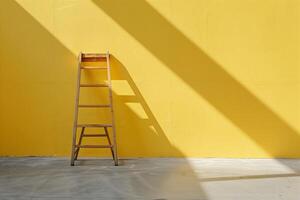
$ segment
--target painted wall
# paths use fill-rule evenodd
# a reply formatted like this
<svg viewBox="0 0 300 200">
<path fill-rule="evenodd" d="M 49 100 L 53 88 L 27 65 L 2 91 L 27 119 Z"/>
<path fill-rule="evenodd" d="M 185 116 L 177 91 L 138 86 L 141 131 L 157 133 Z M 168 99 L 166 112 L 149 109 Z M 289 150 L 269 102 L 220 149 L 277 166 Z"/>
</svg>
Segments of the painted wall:
<svg viewBox="0 0 300 200">
<path fill-rule="evenodd" d="M 119 151 L 121 156 L 138 157 L 176 156 L 181 157 L 300 157 L 300 50 L 300 0 L 191 0 L 187 1 L 175 0 L 142 0 L 120 1 L 98 0 L 2 0 L 0 9 L 0 156 L 45 155 L 67 156 L 70 154 L 77 68 L 75 59 L 79 52 L 105 52 L 109 49 L 112 55 L 113 83 Z M 107 99 L 98 89 L 83 92 L 82 102 L 103 102 Z M 96 121 L 106 116 L 99 111 L 87 110 L 80 112 L 80 121 Z M 109 156 L 109 150 L 85 150 L 84 155 Z M 102 75 L 86 72 L 84 76 L 85 81 L 94 82 Z"/>
</svg>

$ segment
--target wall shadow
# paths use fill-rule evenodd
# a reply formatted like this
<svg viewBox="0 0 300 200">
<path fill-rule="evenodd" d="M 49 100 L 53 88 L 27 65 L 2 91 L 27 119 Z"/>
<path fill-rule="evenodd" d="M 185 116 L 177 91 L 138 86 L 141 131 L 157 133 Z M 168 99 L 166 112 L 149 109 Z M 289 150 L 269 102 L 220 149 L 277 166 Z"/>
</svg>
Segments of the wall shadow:
<svg viewBox="0 0 300 200">
<path fill-rule="evenodd" d="M 168 21 L 145 1 L 136 0 L 128 1 L 109 1 L 93 0 L 96 5 L 109 16 L 119 25 L 136 39 L 141 44 L 175 73 L 200 95 L 205 99 L 245 133 L 272 157 L 289 157 L 300 156 L 300 140 L 299 133 L 261 101 L 250 91 L 235 79 L 211 58 Z M 292 156 L 290 152 L 294 152 Z"/>
<path fill-rule="evenodd" d="M 69 152 L 71 143 L 69 131 L 72 127 L 71 121 L 74 105 L 73 106 L 75 92 L 76 70 L 74 67 L 77 63 L 76 56 L 63 45 L 44 28 L 28 13 L 14 1 L 5 0 L 1 1 L 0 14 L 1 67 L 1 96 L 2 100 L 1 111 L 1 118 L 0 147 L 1 155 L 10 155 L 9 152 L 15 152 L 15 155 L 62 155 L 62 152 Z M 39 149 L 43 149 L 43 153 L 38 152 Z"/>
<path fill-rule="evenodd" d="M 139 149 L 143 149 L 147 151 L 146 155 L 134 155 L 136 156 L 145 157 L 149 156 L 154 157 L 184 157 L 184 155 L 175 147 L 170 143 L 164 132 L 162 128 L 159 124 L 151 110 L 147 104 L 141 93 L 131 77 L 125 66 L 115 57 L 112 54 L 111 59 L 112 73 L 112 77 L 113 81 L 117 81 L 122 80 L 126 82 L 129 86 L 134 95 L 121 95 L 114 93 L 114 99 L 117 107 L 116 114 L 117 120 L 120 124 L 118 128 L 122 131 L 130 135 L 120 135 L 120 144 L 123 141 L 127 141 L 129 142 L 128 138 L 134 139 L 136 141 L 131 141 L 131 146 L 129 143 L 123 146 L 130 146 L 134 147 L 131 154 L 136 154 L 133 152 L 139 152 Z M 128 107 L 128 103 L 134 103 L 143 110 L 146 115 L 146 117 L 142 119 Z M 122 123 L 125 118 L 126 122 Z"/>
</svg>

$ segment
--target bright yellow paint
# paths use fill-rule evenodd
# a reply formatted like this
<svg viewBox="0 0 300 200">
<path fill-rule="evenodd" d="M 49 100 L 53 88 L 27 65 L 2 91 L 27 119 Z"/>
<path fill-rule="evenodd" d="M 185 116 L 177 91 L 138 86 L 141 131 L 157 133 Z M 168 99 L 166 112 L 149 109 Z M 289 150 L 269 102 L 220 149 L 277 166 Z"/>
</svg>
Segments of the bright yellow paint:
<svg viewBox="0 0 300 200">
<path fill-rule="evenodd" d="M 66 156 L 70 154 L 76 78 L 76 57 L 79 52 L 104 52 L 109 49 L 112 54 L 113 82 L 119 152 L 121 156 L 132 157 L 138 156 L 143 157 L 171 156 L 186 157 L 300 157 L 300 49 L 300 1 L 292 0 L 188 0 L 132 0 L 128 1 L 90 0 L 2 0 L 0 9 L 0 155 L 18 156 L 29 155 L 51 155 Z M 81 100 L 92 102 L 104 101 L 101 94 L 94 91 L 85 91 Z M 106 116 L 96 111 L 82 111 L 80 120 L 98 120 Z M 84 151 L 84 155 L 95 155 L 108 156 L 109 151 Z M 85 74 L 84 79 L 88 81 L 97 81 L 97 74 Z"/>
</svg>

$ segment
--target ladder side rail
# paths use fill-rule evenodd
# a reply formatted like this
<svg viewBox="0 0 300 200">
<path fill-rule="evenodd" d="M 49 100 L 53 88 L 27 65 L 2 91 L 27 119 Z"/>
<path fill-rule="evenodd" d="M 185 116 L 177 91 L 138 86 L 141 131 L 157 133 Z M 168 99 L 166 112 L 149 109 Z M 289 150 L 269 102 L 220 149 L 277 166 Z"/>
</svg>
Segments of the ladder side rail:
<svg viewBox="0 0 300 200">
<path fill-rule="evenodd" d="M 104 127 L 105 134 L 107 138 L 108 142 L 111 147 L 110 149 L 112 154 L 113 160 L 115 160 L 115 157 L 112 143 L 111 142 L 108 130 L 107 131 L 107 127 Z"/>
<path fill-rule="evenodd" d="M 112 127 L 113 151 L 114 156 L 113 156 L 115 164 L 115 166 L 118 166 L 117 146 L 116 141 L 116 133 L 115 126 L 114 111 L 113 107 L 112 92 L 111 76 L 110 59 L 110 54 L 108 50 L 106 54 L 107 68 L 107 75 L 109 91 L 109 99 L 111 107 L 110 106 L 112 121 Z"/>
<path fill-rule="evenodd" d="M 80 94 L 80 90 L 81 74 L 81 67 L 82 53 L 81 51 L 78 57 L 78 70 L 77 83 L 76 90 L 75 107 L 74 117 L 73 130 L 72 143 L 71 160 L 71 166 L 74 166 L 75 156 L 76 138 L 77 131 L 78 113 L 78 107 Z"/>
<path fill-rule="evenodd" d="M 84 135 L 85 127 L 82 127 L 82 128 L 79 139 L 78 144 L 80 146 L 82 142 L 82 140 Z M 77 160 L 79 154 L 80 148 L 81 147 L 77 147 L 77 150 L 76 148 L 75 153 L 74 160 Z"/>
</svg>

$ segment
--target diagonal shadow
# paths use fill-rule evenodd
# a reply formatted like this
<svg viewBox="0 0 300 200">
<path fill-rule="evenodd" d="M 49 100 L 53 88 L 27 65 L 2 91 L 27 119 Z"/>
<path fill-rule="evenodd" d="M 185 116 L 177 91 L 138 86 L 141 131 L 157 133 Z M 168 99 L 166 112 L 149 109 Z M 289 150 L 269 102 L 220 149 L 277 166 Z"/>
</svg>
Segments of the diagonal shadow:
<svg viewBox="0 0 300 200">
<path fill-rule="evenodd" d="M 75 92 L 73 88 L 76 75 L 76 69 L 72 66 L 76 66 L 76 56 L 63 45 L 44 28 L 29 14 L 14 1 L 7 1 L 1 1 L 0 12 L 0 36 L 1 66 L 2 70 L 0 75 L 1 83 L 1 88 L 0 93 L 2 100 L 0 107 L 1 113 L 0 120 L 1 128 L 0 137 L 1 135 L 0 148 L 1 155 L 8 155 L 12 152 L 16 155 L 62 155 L 62 152 L 68 152 L 70 148 L 61 144 L 70 144 L 69 136 L 63 128 L 72 128 L 72 125 L 67 123 L 72 115 L 74 107 L 69 103 Z M 43 149 L 43 152 L 36 152 L 38 149 Z"/>
<path fill-rule="evenodd" d="M 222 113 L 261 147 L 272 157 L 300 157 L 300 138 L 297 131 L 290 126 L 252 93 L 228 73 L 175 27 L 171 24 L 145 1 L 141 0 L 123 1 L 109 1 L 93 0 L 95 4 L 125 30 L 129 33 L 155 56 L 159 59 L 197 92 Z"/>
</svg>

